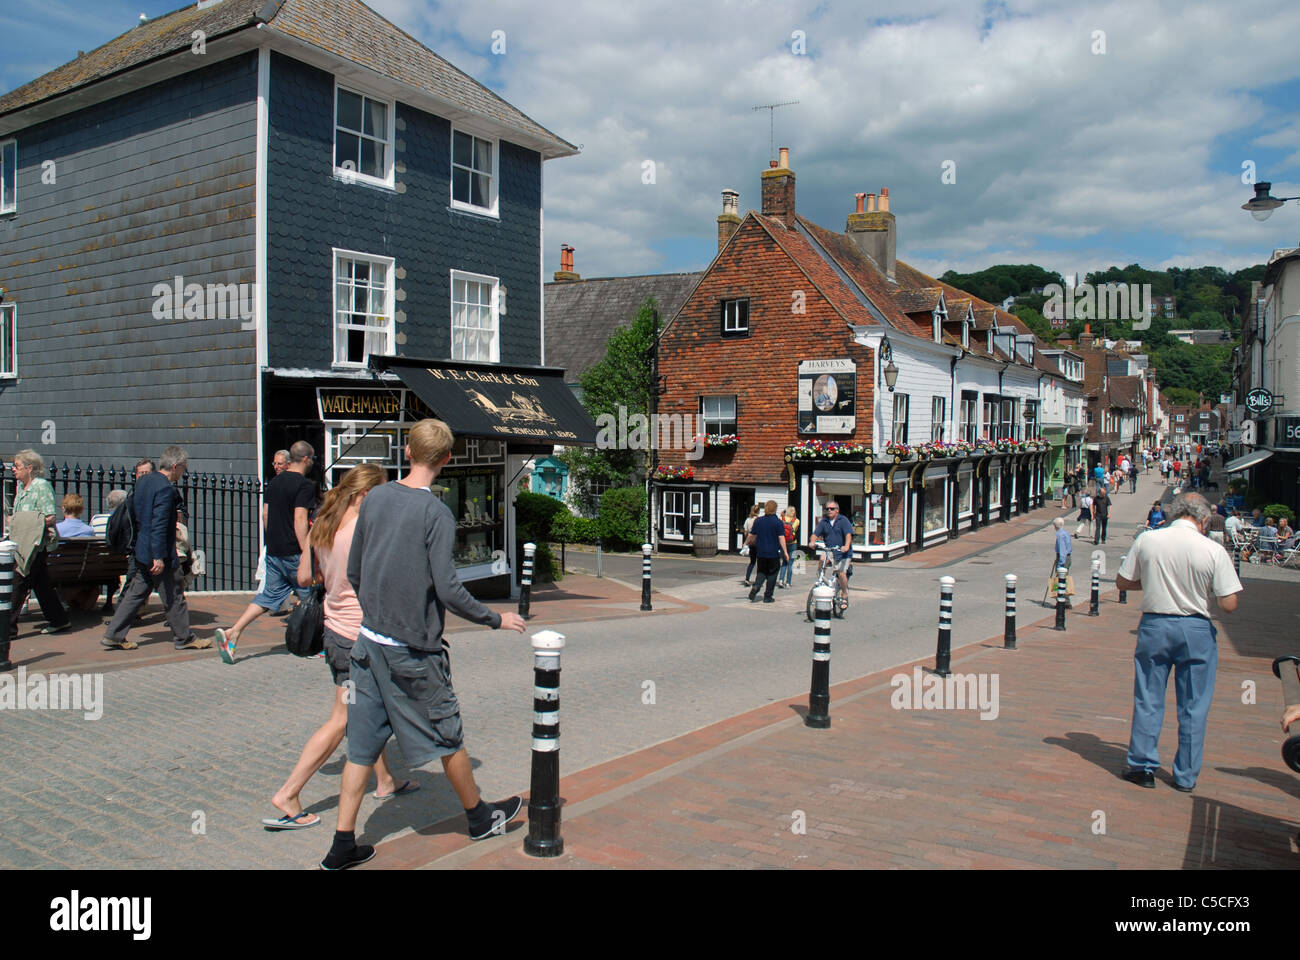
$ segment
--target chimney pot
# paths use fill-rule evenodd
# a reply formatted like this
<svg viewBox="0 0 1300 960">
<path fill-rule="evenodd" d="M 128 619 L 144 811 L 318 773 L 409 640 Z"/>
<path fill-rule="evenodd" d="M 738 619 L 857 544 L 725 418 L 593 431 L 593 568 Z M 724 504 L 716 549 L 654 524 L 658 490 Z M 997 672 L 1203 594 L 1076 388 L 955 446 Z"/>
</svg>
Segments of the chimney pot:
<svg viewBox="0 0 1300 960">
<path fill-rule="evenodd" d="M 741 221 L 738 211 L 739 192 L 729 188 L 722 191 L 723 210 L 717 219 L 718 233 L 718 250 L 721 251 L 738 227 Z"/>
<path fill-rule="evenodd" d="M 789 147 L 783 147 L 779 149 L 779 169 L 789 169 Z"/>
<path fill-rule="evenodd" d="M 867 193 L 867 201 L 866 212 L 876 212 L 876 193 Z"/>
<path fill-rule="evenodd" d="M 574 264 L 573 255 L 575 248 L 567 244 L 561 244 L 560 270 L 553 275 L 555 282 L 574 281 L 579 280 L 580 276 L 574 272 Z"/>
<path fill-rule="evenodd" d="M 778 169 L 778 160 L 769 160 L 769 169 Z"/>
<path fill-rule="evenodd" d="M 882 188 L 880 193 L 879 204 L 879 208 L 880 212 L 886 212 L 890 211 L 889 188 Z"/>
<path fill-rule="evenodd" d="M 864 213 L 864 203 L 866 195 L 865 193 L 855 193 L 856 207 L 856 213 Z"/>
</svg>

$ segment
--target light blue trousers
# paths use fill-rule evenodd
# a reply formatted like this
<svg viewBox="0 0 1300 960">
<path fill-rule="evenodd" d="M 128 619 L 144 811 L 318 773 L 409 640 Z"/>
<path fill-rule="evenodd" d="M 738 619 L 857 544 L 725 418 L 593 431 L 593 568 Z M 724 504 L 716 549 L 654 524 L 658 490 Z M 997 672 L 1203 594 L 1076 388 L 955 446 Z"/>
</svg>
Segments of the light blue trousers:
<svg viewBox="0 0 1300 960">
<path fill-rule="evenodd" d="M 1146 613 L 1141 618 L 1135 655 L 1134 709 L 1127 761 L 1132 769 L 1152 769 L 1159 768 L 1158 741 L 1163 721 L 1169 669 L 1174 668 L 1178 718 L 1178 746 L 1172 769 L 1175 782 L 1184 786 L 1194 786 L 1200 773 L 1207 717 L 1212 700 L 1217 666 L 1217 632 L 1210 621 L 1201 617 L 1154 614 Z"/>
</svg>

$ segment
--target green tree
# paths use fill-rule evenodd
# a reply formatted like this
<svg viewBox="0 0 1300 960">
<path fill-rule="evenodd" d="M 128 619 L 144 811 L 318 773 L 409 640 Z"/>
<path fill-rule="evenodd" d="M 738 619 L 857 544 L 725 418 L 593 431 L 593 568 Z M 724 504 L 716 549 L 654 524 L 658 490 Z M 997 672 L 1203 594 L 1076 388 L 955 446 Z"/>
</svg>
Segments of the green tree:
<svg viewBox="0 0 1300 960">
<path fill-rule="evenodd" d="M 603 415 L 611 416 L 618 423 L 622 406 L 624 421 L 633 414 L 648 415 L 651 392 L 651 351 L 653 343 L 655 300 L 648 297 L 632 324 L 615 331 L 609 338 L 604 358 L 588 370 L 581 378 L 584 408 L 597 421 Z M 561 457 L 569 468 L 574 500 L 585 513 L 593 513 L 596 501 L 592 491 L 592 484 L 597 481 L 603 486 L 625 486 L 636 483 L 637 472 L 647 467 L 647 450 L 570 448 Z"/>
<path fill-rule="evenodd" d="M 1164 388 L 1163 392 L 1167 400 L 1172 404 L 1180 406 L 1186 406 L 1195 404 L 1199 401 L 1199 396 L 1197 392 L 1193 390 L 1181 387 L 1171 387 L 1169 388 Z"/>
</svg>

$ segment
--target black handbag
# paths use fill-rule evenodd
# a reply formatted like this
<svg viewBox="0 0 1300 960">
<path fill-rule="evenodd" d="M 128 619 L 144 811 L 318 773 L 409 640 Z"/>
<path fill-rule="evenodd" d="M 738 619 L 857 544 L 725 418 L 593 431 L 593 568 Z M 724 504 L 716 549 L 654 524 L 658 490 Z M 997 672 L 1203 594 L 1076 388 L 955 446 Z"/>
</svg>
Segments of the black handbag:
<svg viewBox="0 0 1300 960">
<path fill-rule="evenodd" d="M 313 657 L 323 650 L 325 586 L 319 585 L 313 587 L 308 599 L 297 604 L 290 613 L 287 619 L 285 629 L 285 642 L 289 653 L 299 657 Z M 315 574 L 316 566 L 313 550 L 312 555 L 312 569 Z"/>
</svg>

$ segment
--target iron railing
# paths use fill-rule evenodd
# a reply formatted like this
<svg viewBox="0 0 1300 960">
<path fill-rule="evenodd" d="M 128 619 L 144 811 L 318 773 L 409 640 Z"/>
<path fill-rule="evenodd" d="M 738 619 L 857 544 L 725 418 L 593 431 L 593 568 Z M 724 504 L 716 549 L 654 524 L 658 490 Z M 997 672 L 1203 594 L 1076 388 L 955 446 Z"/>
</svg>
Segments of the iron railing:
<svg viewBox="0 0 1300 960">
<path fill-rule="evenodd" d="M 186 473 L 177 485 L 185 501 L 192 544 L 196 551 L 203 551 L 206 573 L 193 584 L 197 590 L 255 590 L 255 575 L 260 548 L 258 514 L 262 490 L 261 479 L 245 475 Z M 59 464 L 51 462 L 45 475 L 54 488 L 56 511 L 61 520 L 60 502 L 69 492 L 81 495 L 86 504 L 81 518 L 88 523 L 95 514 L 107 512 L 107 497 L 114 488 L 134 492 L 133 468 L 99 465 Z M 16 480 L 8 463 L 0 465 L 0 482 L 5 514 L 9 514 L 15 493 Z"/>
</svg>

